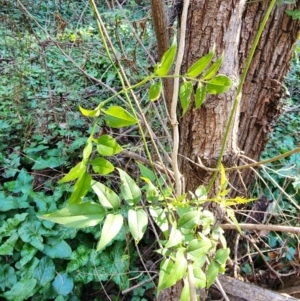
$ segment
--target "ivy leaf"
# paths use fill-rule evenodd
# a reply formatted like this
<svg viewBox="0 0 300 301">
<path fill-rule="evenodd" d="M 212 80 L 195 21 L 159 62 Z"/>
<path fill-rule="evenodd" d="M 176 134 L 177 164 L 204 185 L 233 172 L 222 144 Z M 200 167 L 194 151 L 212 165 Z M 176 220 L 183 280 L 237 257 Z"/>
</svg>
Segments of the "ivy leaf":
<svg viewBox="0 0 300 301">
<path fill-rule="evenodd" d="M 107 126 L 114 128 L 120 128 L 132 125 L 137 123 L 137 119 L 124 109 L 122 107 L 116 106 L 112 106 L 105 111 L 104 110 L 102 111 L 106 114 L 105 119 Z"/>
<path fill-rule="evenodd" d="M 49 283 L 54 279 L 55 275 L 55 266 L 52 259 L 47 256 L 45 256 L 40 260 L 38 265 L 33 274 L 34 277 L 37 281 L 40 286 L 44 286 Z"/>
<path fill-rule="evenodd" d="M 140 201 L 142 196 L 140 188 L 136 185 L 135 181 L 124 171 L 118 168 L 117 169 L 118 171 L 120 176 L 121 182 L 121 193 L 124 199 L 130 206 L 135 205 Z"/>
<path fill-rule="evenodd" d="M 102 175 L 106 175 L 114 171 L 114 167 L 112 163 L 105 159 L 101 157 L 96 157 L 98 158 L 94 158 L 90 163 L 92 166 L 94 172 L 99 174 Z"/>
<path fill-rule="evenodd" d="M 47 241 L 47 243 L 44 248 L 43 253 L 51 258 L 70 259 L 71 253 L 72 255 L 72 250 L 70 246 L 63 240 L 59 240 L 51 238 L 50 237 Z"/>
<path fill-rule="evenodd" d="M 69 202 L 70 206 L 72 204 L 77 204 L 82 202 L 84 200 L 83 199 L 88 192 L 91 185 L 91 181 L 92 179 L 89 173 L 84 172 L 78 179 L 75 184 L 73 192 L 70 197 Z"/>
<path fill-rule="evenodd" d="M 176 39 L 174 39 L 174 41 L 170 48 L 169 48 L 163 56 L 160 63 L 159 62 L 155 68 L 154 73 L 158 75 L 158 76 L 162 76 L 167 75 L 173 63 L 175 56 L 177 47 L 176 43 Z"/>
<path fill-rule="evenodd" d="M 209 65 L 215 53 L 215 45 L 210 52 L 201 58 L 197 61 L 189 68 L 187 73 L 185 74 L 190 77 L 195 78 Z"/>
<path fill-rule="evenodd" d="M 21 280 L 14 284 L 11 290 L 5 292 L 1 295 L 6 299 L 4 300 L 8 300 L 21 301 L 26 300 L 33 296 L 35 292 L 34 288 L 35 288 L 37 282 L 36 279 L 21 279 Z"/>
<path fill-rule="evenodd" d="M 148 218 L 147 214 L 143 209 L 139 209 L 133 210 L 134 209 L 129 209 L 128 214 L 128 223 L 131 234 L 137 243 L 138 242 L 142 239 L 142 238 L 147 228 L 148 222 Z"/>
<path fill-rule="evenodd" d="M 108 214 L 105 221 L 101 231 L 101 237 L 97 247 L 97 251 L 99 251 L 104 248 L 107 244 L 111 242 L 121 229 L 123 225 L 123 216 L 120 214 L 115 214 L 117 215 L 112 214 Z"/>
<path fill-rule="evenodd" d="M 123 150 L 122 148 L 117 142 L 114 138 L 109 135 L 102 135 L 101 137 L 95 140 L 95 141 L 97 144 L 97 150 L 100 155 L 105 156 L 111 156 L 115 155 L 119 153 Z"/>
<path fill-rule="evenodd" d="M 185 82 L 182 83 L 180 87 L 179 96 L 183 112 L 183 116 L 186 113 L 189 107 L 190 103 L 190 97 L 193 90 L 193 84 L 190 82 L 185 81 Z"/>
<path fill-rule="evenodd" d="M 232 82 L 230 78 L 224 75 L 217 75 L 217 76 L 211 79 L 207 82 L 207 92 L 210 94 L 220 94 L 229 90 L 232 84 Z"/>
<path fill-rule="evenodd" d="M 58 295 L 67 296 L 72 290 L 74 286 L 73 278 L 66 273 L 64 271 L 63 273 L 59 273 L 55 278 L 52 284 L 52 286 Z"/>
<path fill-rule="evenodd" d="M 201 80 L 208 80 L 212 78 L 218 71 L 220 67 L 222 64 L 224 56 L 224 53 L 223 53 L 218 60 L 214 63 L 212 65 L 205 74 L 202 78 Z"/>
<path fill-rule="evenodd" d="M 80 162 L 66 174 L 63 178 L 58 181 L 58 183 L 64 183 L 72 181 L 78 178 L 83 175 L 83 174 L 86 170 L 86 166 L 81 162 Z"/>
<path fill-rule="evenodd" d="M 100 110 L 98 109 L 92 110 L 84 109 L 83 107 L 79 106 L 80 111 L 84 116 L 91 117 L 98 117 L 100 114 Z"/>
<path fill-rule="evenodd" d="M 102 206 L 109 209 L 113 209 L 117 210 L 119 208 L 120 204 L 120 200 L 117 194 L 109 188 L 104 185 L 101 183 L 94 181 L 92 183 L 92 188 L 97 195 Z"/>
<path fill-rule="evenodd" d="M 2 265 L 0 265 L 0 287 L 3 292 L 5 289 L 5 287 L 10 288 L 15 284 L 17 283 L 17 275 L 14 269 L 14 268 L 7 264 L 2 263 Z"/>
<path fill-rule="evenodd" d="M 150 86 L 149 93 L 149 97 L 150 101 L 154 101 L 158 99 L 159 99 L 162 89 L 162 82 L 160 81 L 156 82 L 155 82 Z"/>
<path fill-rule="evenodd" d="M 204 103 L 206 96 L 206 86 L 205 86 L 200 82 L 199 81 L 197 87 L 196 91 L 195 100 L 195 105 L 196 109 L 200 108 L 203 103 Z"/>
<path fill-rule="evenodd" d="M 21 266 L 24 266 L 34 257 L 38 250 L 30 244 L 26 243 L 22 248 L 21 253 L 21 258 L 19 262 Z"/>
<path fill-rule="evenodd" d="M 106 213 L 103 207 L 96 203 L 92 202 L 85 202 L 83 203 L 70 205 L 50 214 L 45 214 L 38 217 L 41 219 L 48 220 L 57 223 L 70 227 L 77 228 L 82 228 L 94 226 L 100 223 L 104 218 Z"/>
</svg>

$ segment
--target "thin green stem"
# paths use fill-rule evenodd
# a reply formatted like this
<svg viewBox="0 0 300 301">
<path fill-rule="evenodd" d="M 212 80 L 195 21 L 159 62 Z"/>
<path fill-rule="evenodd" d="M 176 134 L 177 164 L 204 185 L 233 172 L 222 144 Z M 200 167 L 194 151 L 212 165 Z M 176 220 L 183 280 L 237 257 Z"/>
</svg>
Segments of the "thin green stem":
<svg viewBox="0 0 300 301">
<path fill-rule="evenodd" d="M 246 63 L 245 67 L 241 76 L 241 78 L 233 105 L 227 126 L 226 127 L 224 138 L 222 144 L 220 155 L 217 162 L 216 169 L 220 168 L 222 162 L 222 158 L 224 154 L 227 141 L 234 118 L 236 111 L 238 107 L 243 86 L 253 57 L 258 44 L 259 40 L 271 13 L 277 1 L 278 0 L 272 0 L 261 23 L 257 32 L 253 43 L 248 57 Z M 208 185 L 207 190 L 209 192 L 213 185 L 219 171 L 215 171 Z"/>
</svg>

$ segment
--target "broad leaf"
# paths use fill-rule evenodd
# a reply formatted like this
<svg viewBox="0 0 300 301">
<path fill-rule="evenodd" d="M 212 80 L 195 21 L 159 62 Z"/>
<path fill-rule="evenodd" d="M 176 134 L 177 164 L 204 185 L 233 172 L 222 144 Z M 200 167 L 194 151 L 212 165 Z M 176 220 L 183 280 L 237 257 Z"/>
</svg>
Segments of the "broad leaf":
<svg viewBox="0 0 300 301">
<path fill-rule="evenodd" d="M 108 135 L 102 135 L 101 137 L 95 140 L 95 141 L 97 144 L 97 150 L 100 155 L 105 156 L 111 156 L 115 155 L 119 153 L 123 150 L 122 148 L 117 142 L 114 138 Z"/>
<path fill-rule="evenodd" d="M 96 157 L 98 158 L 94 158 L 90 163 L 92 166 L 94 172 L 99 174 L 102 175 L 106 175 L 114 171 L 114 167 L 112 163 L 111 163 L 107 160 L 101 157 Z"/>
<path fill-rule="evenodd" d="M 40 260 L 38 265 L 34 272 L 33 276 L 37 281 L 40 286 L 45 286 L 45 285 L 53 280 L 55 276 L 55 266 L 53 260 L 47 256 L 45 256 Z"/>
<path fill-rule="evenodd" d="M 121 193 L 124 199 L 130 206 L 135 205 L 141 200 L 141 192 L 140 188 L 136 185 L 135 181 L 124 171 L 118 168 L 117 168 L 120 175 L 121 183 Z"/>
<path fill-rule="evenodd" d="M 202 85 L 202 84 L 200 81 L 197 86 L 195 97 L 195 105 L 196 109 L 200 108 L 203 103 L 204 103 L 206 96 L 206 86 Z"/>
<path fill-rule="evenodd" d="M 190 103 L 190 97 L 193 90 L 193 84 L 190 82 L 189 82 L 186 81 L 181 84 L 179 94 L 180 102 L 182 107 L 183 113 L 182 115 L 184 115 L 187 111 L 189 107 Z"/>
<path fill-rule="evenodd" d="M 214 55 L 215 51 L 215 45 L 210 52 L 201 58 L 197 61 L 188 69 L 187 76 L 194 78 L 196 78 L 210 63 Z"/>
<path fill-rule="evenodd" d="M 142 238 L 147 228 L 148 222 L 148 218 L 147 214 L 143 209 L 139 209 L 133 210 L 134 209 L 129 209 L 128 214 L 128 223 L 130 231 L 135 241 L 139 242 Z"/>
<path fill-rule="evenodd" d="M 188 259 L 189 258 L 193 260 L 193 261 L 197 261 L 198 260 L 203 256 L 205 256 L 208 251 L 211 247 L 211 241 L 207 237 L 203 236 L 201 240 L 195 239 L 190 242 L 187 248 Z"/>
<path fill-rule="evenodd" d="M 212 65 L 205 74 L 201 80 L 208 80 L 212 78 L 218 71 L 220 67 L 222 64 L 224 56 L 224 54 L 222 54 L 218 60 L 214 63 Z"/>
<path fill-rule="evenodd" d="M 69 204 L 77 204 L 82 202 L 84 200 L 83 199 L 88 192 L 91 185 L 91 180 L 92 180 L 91 176 L 87 173 L 85 172 L 84 174 L 79 177 L 74 186 L 74 188 L 73 192 L 70 197 L 69 202 Z"/>
<path fill-rule="evenodd" d="M 78 228 L 83 228 L 97 225 L 102 221 L 106 214 L 104 208 L 98 204 L 93 202 L 87 202 L 83 203 L 70 205 L 50 214 L 46 214 L 39 216 L 39 218 L 47 220 L 64 225 L 69 227 Z"/>
<path fill-rule="evenodd" d="M 120 128 L 132 125 L 137 123 L 137 121 L 135 117 L 131 115 L 131 114 L 121 107 L 117 106 L 112 106 L 105 111 L 104 110 L 102 111 L 106 114 L 105 119 L 107 126 L 114 128 Z"/>
<path fill-rule="evenodd" d="M 99 109 L 93 110 L 84 109 L 83 107 L 79 106 L 80 111 L 84 116 L 91 117 L 98 117 L 100 115 L 100 111 Z"/>
<path fill-rule="evenodd" d="M 150 181 L 154 182 L 156 178 L 154 172 L 144 165 L 139 162 L 136 162 L 139 168 L 141 175 L 144 178 L 148 178 Z"/>
<path fill-rule="evenodd" d="M 229 248 L 224 248 L 226 249 L 221 249 L 217 250 L 216 255 L 215 253 L 214 261 L 216 261 L 220 266 L 224 266 L 225 265 L 228 258 L 229 258 L 230 250 Z"/>
<path fill-rule="evenodd" d="M 149 97 L 150 101 L 154 101 L 158 99 L 159 99 L 162 89 L 162 82 L 160 81 L 156 82 L 155 82 L 150 86 L 149 93 Z"/>
<path fill-rule="evenodd" d="M 214 283 L 216 278 L 217 278 L 219 271 L 219 267 L 217 263 L 213 261 L 209 264 L 206 274 L 206 287 L 207 289 Z"/>
<path fill-rule="evenodd" d="M 80 162 L 66 174 L 63 178 L 58 181 L 58 183 L 63 183 L 72 181 L 80 177 L 86 170 L 86 166 L 81 162 Z"/>
<path fill-rule="evenodd" d="M 180 298 L 180 300 L 178 301 L 183 301 L 190 300 L 190 293 L 189 282 L 187 278 L 184 278 L 183 280 L 184 282 L 184 286 L 181 293 Z"/>
<path fill-rule="evenodd" d="M 72 252 L 72 250 L 68 243 L 63 240 L 53 239 L 54 238 L 51 238 L 47 239 L 47 244 L 45 244 L 45 246 L 42 252 L 51 258 L 70 259 Z"/>
<path fill-rule="evenodd" d="M 11 290 L 5 292 L 0 295 L 5 298 L 4 299 L 4 300 L 8 300 L 19 301 L 27 300 L 32 296 L 34 295 L 35 291 L 35 287 L 37 283 L 36 279 L 22 279 L 15 283 L 11 289 Z"/>
<path fill-rule="evenodd" d="M 108 214 L 106 217 L 104 224 L 101 230 L 101 237 L 97 247 L 97 251 L 99 251 L 104 248 L 107 244 L 111 242 L 121 229 L 123 225 L 123 216 L 120 214 L 115 214 L 117 215 L 112 214 Z"/>
<path fill-rule="evenodd" d="M 150 202 L 154 202 L 160 199 L 160 195 L 157 189 L 148 178 L 145 178 L 141 177 L 141 179 L 142 179 L 148 184 L 146 190 L 146 199 Z"/>
<path fill-rule="evenodd" d="M 149 210 L 149 211 L 153 219 L 156 224 L 165 235 L 166 236 L 167 236 L 169 228 L 169 225 L 167 217 L 165 211 L 160 207 L 151 207 L 150 205 Z"/>
<path fill-rule="evenodd" d="M 92 183 L 92 188 L 97 195 L 102 206 L 109 209 L 113 209 L 117 210 L 119 208 L 120 204 L 120 200 L 117 194 L 109 188 L 104 185 L 101 183 L 94 181 Z"/>
<path fill-rule="evenodd" d="M 217 75 L 217 76 L 213 78 L 207 82 L 207 92 L 210 94 L 219 94 L 225 92 L 229 90 L 232 84 L 232 82 L 230 78 L 224 75 Z"/>
<path fill-rule="evenodd" d="M 167 75 L 173 63 L 175 56 L 177 47 L 175 38 L 174 41 L 170 48 L 169 48 L 163 56 L 160 63 L 155 67 L 154 73 L 158 75 L 158 76 L 162 76 Z"/>
<path fill-rule="evenodd" d="M 67 296 L 73 289 L 74 286 L 73 277 L 69 276 L 67 273 L 63 272 L 62 273 L 58 273 L 58 274 L 55 278 L 52 284 L 52 286 L 58 295 Z"/>
<path fill-rule="evenodd" d="M 159 280 L 157 291 L 157 294 L 159 294 L 161 290 L 172 286 L 178 282 L 176 281 L 178 281 L 183 278 L 187 271 L 187 261 L 184 255 L 184 250 L 180 249 L 179 249 L 176 254 L 175 262 L 174 262 L 170 259 L 165 259 L 167 260 L 163 261 L 160 267 Z"/>
<path fill-rule="evenodd" d="M 201 216 L 201 212 L 197 211 L 192 211 L 185 214 L 181 217 L 180 218 L 178 222 L 178 227 L 191 230 L 192 229 L 197 225 L 199 224 L 200 216 Z"/>
<path fill-rule="evenodd" d="M 173 226 L 172 224 L 171 231 L 169 237 L 169 239 L 165 246 L 166 248 L 170 248 L 174 246 L 178 245 L 182 242 L 183 238 L 182 234 L 177 228 L 175 222 Z"/>
<path fill-rule="evenodd" d="M 206 284 L 206 276 L 202 269 L 197 267 L 193 270 L 195 280 L 195 284 L 197 289 L 205 288 Z"/>
</svg>

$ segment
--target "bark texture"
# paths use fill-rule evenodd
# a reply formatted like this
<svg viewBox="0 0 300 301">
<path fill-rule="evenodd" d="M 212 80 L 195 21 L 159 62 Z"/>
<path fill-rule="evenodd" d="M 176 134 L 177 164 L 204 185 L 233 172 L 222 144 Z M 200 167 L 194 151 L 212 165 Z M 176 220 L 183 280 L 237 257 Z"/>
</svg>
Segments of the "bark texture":
<svg viewBox="0 0 300 301">
<path fill-rule="evenodd" d="M 248 2 L 237 0 L 231 1 L 191 0 L 186 42 L 186 52 L 183 72 L 199 58 L 207 53 L 215 42 L 218 54 L 224 51 L 224 63 L 220 72 L 229 76 L 233 79 L 234 85 L 232 89 L 223 95 L 209 97 L 200 110 L 190 110 L 183 119 L 181 125 L 181 146 L 180 151 L 182 155 L 181 169 L 186 178 L 186 191 L 193 190 L 200 184 L 207 185 L 212 173 L 189 162 L 185 158 L 189 158 L 196 162 L 200 159 L 204 166 L 214 168 L 219 155 L 224 134 L 240 75 L 243 69 L 256 33 L 269 3 L 268 1 Z M 240 152 L 257 161 L 269 137 L 270 131 L 280 114 L 280 100 L 282 89 L 281 81 L 287 72 L 292 55 L 292 49 L 298 35 L 299 27 L 299 22 L 293 20 L 284 13 L 286 9 L 294 10 L 294 5 L 282 5 L 274 9 L 264 30 L 249 70 L 234 123 L 231 129 L 222 163 L 227 167 L 242 163 L 238 160 Z M 241 173 L 232 172 L 229 180 L 233 188 L 233 195 L 247 196 L 251 176 L 251 170 L 246 170 Z M 297 1 L 296 9 L 300 7 L 300 1 Z M 215 189 L 219 186 L 216 182 Z"/>
</svg>

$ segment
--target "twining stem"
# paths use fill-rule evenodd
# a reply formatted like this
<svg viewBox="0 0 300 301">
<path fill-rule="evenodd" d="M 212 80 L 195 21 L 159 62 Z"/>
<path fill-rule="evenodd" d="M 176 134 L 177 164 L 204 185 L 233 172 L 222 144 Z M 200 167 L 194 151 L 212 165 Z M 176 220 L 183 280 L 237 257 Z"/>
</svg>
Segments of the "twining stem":
<svg viewBox="0 0 300 301">
<path fill-rule="evenodd" d="M 172 162 L 172 166 L 174 174 L 175 180 L 175 194 L 178 198 L 182 193 L 182 176 L 179 170 L 178 163 L 179 136 L 179 129 L 177 117 L 177 111 L 179 88 L 179 76 L 182 62 L 184 54 L 185 42 L 186 25 L 188 9 L 189 5 L 189 0 L 185 0 L 183 3 L 183 7 L 181 19 L 180 34 L 178 52 L 175 66 L 174 75 L 175 76 L 174 80 L 173 95 L 172 99 L 170 115 L 171 119 L 171 123 L 173 130 L 173 141 Z"/>
<path fill-rule="evenodd" d="M 239 102 L 242 91 L 243 86 L 251 63 L 260 38 L 264 28 L 275 5 L 278 0 L 272 0 L 261 23 L 257 32 L 253 43 L 251 47 L 250 52 L 245 65 L 237 91 L 236 95 L 230 115 L 228 123 L 225 132 L 224 137 L 221 148 L 221 151 L 217 162 L 216 169 L 220 168 L 225 150 L 226 145 L 230 130 L 233 123 L 234 117 L 239 104 Z M 207 190 L 209 192 L 213 185 L 219 171 L 215 171 L 208 185 Z"/>
</svg>

